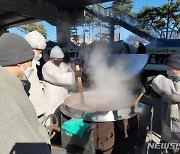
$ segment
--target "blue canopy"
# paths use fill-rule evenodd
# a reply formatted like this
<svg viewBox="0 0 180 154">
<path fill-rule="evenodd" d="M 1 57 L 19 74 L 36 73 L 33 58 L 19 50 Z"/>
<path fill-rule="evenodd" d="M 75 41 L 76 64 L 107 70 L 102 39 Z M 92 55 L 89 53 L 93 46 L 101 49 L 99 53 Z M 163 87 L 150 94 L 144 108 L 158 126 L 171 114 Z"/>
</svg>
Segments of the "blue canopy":
<svg viewBox="0 0 180 154">
<path fill-rule="evenodd" d="M 180 52 L 180 39 L 156 39 L 150 43 L 146 45 L 147 53 L 152 54 L 152 53 L 159 54 L 170 54 L 176 52 Z"/>
</svg>

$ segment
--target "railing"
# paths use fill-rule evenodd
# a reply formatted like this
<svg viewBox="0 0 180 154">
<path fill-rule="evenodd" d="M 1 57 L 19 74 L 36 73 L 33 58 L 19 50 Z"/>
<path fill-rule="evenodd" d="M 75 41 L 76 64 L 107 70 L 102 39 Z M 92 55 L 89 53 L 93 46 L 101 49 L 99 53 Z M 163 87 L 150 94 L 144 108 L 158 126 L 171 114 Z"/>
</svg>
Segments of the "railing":
<svg viewBox="0 0 180 154">
<path fill-rule="evenodd" d="M 86 11 L 90 10 L 97 14 L 107 18 L 107 17 L 112 18 L 115 20 L 119 20 L 118 24 L 134 33 L 134 32 L 141 37 L 142 37 L 148 40 L 152 40 L 158 37 L 160 37 L 158 33 L 154 31 L 150 24 L 148 27 L 149 28 L 143 27 L 142 26 L 142 22 L 137 19 L 137 18 L 126 13 L 122 11 L 120 11 L 115 8 L 110 7 L 106 8 L 103 6 L 99 4 L 96 4 L 92 5 L 86 6 Z M 180 33 L 178 31 L 174 30 L 173 29 L 173 34 L 175 34 L 171 36 L 177 36 L 175 37 L 180 38 Z M 127 24 L 122 24 L 125 23 Z"/>
<path fill-rule="evenodd" d="M 119 25 L 126 29 L 147 40 L 151 41 L 157 38 L 146 32 L 146 31 L 139 28 L 137 26 L 141 25 L 134 17 L 127 14 L 123 12 L 121 12 L 114 8 L 106 8 L 99 4 L 95 4 L 93 5 L 86 6 L 85 10 L 91 14 L 95 15 L 97 18 L 101 18 L 103 20 L 107 22 L 112 22 L 116 24 L 117 25 Z"/>
</svg>

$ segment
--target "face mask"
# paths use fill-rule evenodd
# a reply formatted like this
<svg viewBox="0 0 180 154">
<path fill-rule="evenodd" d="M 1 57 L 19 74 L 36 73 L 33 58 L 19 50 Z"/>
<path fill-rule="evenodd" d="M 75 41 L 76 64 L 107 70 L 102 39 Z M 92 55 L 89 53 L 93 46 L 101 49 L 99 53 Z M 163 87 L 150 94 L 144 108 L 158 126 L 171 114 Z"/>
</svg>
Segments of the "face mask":
<svg viewBox="0 0 180 154">
<path fill-rule="evenodd" d="M 61 64 L 62 60 L 54 60 L 54 64 L 57 66 L 59 66 Z"/>
<path fill-rule="evenodd" d="M 31 75 L 34 69 L 31 67 L 29 67 L 26 63 L 24 64 L 28 67 L 27 68 L 25 72 L 24 69 L 20 67 L 20 68 L 24 73 L 24 77 L 23 75 L 22 80 L 26 80 L 29 79 L 29 78 Z"/>
<path fill-rule="evenodd" d="M 39 54 L 35 53 L 35 55 L 33 59 L 33 60 L 38 61 L 40 61 L 38 60 L 42 58 L 42 54 Z"/>
<path fill-rule="evenodd" d="M 174 81 L 180 81 L 180 73 L 176 73 L 176 71 L 175 70 L 171 71 L 167 70 L 167 73 L 168 77 Z"/>
</svg>

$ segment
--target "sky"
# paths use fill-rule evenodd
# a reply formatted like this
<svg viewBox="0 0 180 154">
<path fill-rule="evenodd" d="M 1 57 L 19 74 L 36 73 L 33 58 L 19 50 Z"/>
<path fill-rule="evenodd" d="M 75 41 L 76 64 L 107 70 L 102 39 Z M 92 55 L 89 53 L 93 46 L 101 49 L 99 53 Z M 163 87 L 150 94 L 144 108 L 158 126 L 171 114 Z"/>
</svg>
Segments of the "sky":
<svg viewBox="0 0 180 154">
<path fill-rule="evenodd" d="M 134 0 L 134 9 L 133 7 L 132 12 L 137 12 L 143 8 L 143 6 L 153 6 L 157 7 L 160 6 L 165 3 L 168 3 L 168 0 Z M 57 27 L 53 26 L 45 21 L 41 21 L 41 22 L 45 27 L 45 28 L 47 31 L 47 42 L 48 40 L 55 41 L 56 41 L 56 28 Z M 128 36 L 132 34 L 132 33 L 123 28 L 120 29 L 121 35 L 121 40 L 126 40 Z M 10 31 L 11 32 L 18 34 L 22 36 L 26 35 L 15 28 L 11 28 Z M 82 35 L 83 33 L 83 28 L 79 28 L 79 30 L 78 34 Z M 105 6 L 110 6 L 108 5 L 112 2 L 109 2 L 105 3 Z"/>
</svg>

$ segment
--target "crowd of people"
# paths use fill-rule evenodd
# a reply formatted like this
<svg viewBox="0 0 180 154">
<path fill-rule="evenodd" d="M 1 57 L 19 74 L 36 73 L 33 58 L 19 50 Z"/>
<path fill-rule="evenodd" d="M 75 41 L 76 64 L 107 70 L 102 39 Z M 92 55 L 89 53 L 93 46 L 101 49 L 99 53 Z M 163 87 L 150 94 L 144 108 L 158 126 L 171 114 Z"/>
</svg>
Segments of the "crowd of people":
<svg viewBox="0 0 180 154">
<path fill-rule="evenodd" d="M 37 68 L 40 64 L 39 60 L 42 56 L 42 52 L 46 47 L 46 42 L 44 37 L 37 31 L 33 31 L 26 34 L 25 38 L 12 33 L 4 33 L 0 38 L 0 103 L 0 116 L 1 128 L 0 141 L 1 145 L 0 152 L 4 154 L 9 153 L 22 153 L 45 154 L 51 153 L 51 142 L 45 127 L 43 123 L 48 115 L 54 113 L 68 95 L 68 89 L 75 85 L 75 80 L 76 74 L 69 64 L 69 61 L 59 46 L 53 47 L 50 53 L 50 60 L 43 65 L 42 70 L 43 82 L 38 77 Z M 146 91 L 145 94 L 148 96 L 147 89 L 151 88 L 162 97 L 164 103 L 162 105 L 162 142 L 173 143 L 180 143 L 180 53 L 173 53 L 166 61 L 167 69 L 167 77 L 159 75 L 151 80 L 145 87 Z M 164 152 L 178 153 L 179 149 L 175 149 L 164 151 Z M 141 47 L 143 51 L 139 51 L 139 53 L 144 52 L 145 48 Z"/>
</svg>

